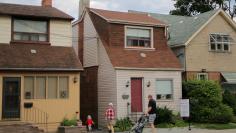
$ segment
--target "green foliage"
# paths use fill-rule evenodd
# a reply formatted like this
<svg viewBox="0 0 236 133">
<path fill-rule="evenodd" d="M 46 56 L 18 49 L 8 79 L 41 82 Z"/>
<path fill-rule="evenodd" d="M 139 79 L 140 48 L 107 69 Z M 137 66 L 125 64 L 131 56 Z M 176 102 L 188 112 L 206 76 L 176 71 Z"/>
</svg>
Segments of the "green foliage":
<svg viewBox="0 0 236 133">
<path fill-rule="evenodd" d="M 75 118 L 72 119 L 64 118 L 62 122 L 61 121 L 61 126 L 77 126 L 77 119 Z"/>
<path fill-rule="evenodd" d="M 129 131 L 132 127 L 133 126 L 131 120 L 128 118 L 123 118 L 125 119 L 121 119 L 117 120 L 115 126 L 114 126 L 116 131 Z"/>
<path fill-rule="evenodd" d="M 196 80 L 198 81 L 188 81 L 183 83 L 183 94 L 185 98 L 189 98 L 190 99 L 191 117 L 192 121 L 197 122 L 201 122 L 220 123 L 228 123 L 232 121 L 233 113 L 232 109 L 228 106 L 223 104 L 222 101 L 223 100 L 220 85 L 213 81 L 202 81 Z"/>
<path fill-rule="evenodd" d="M 158 108 L 157 111 L 157 119 L 155 120 L 155 124 L 166 123 L 174 123 L 174 116 L 171 110 L 170 110 L 166 107 L 162 108 Z"/>
<path fill-rule="evenodd" d="M 176 1 L 175 5 L 174 5 L 176 9 L 171 11 L 170 14 L 175 15 L 190 16 L 195 15 L 199 13 L 202 13 L 219 8 L 226 10 L 227 6 L 226 3 L 225 5 L 226 0 L 194 0 L 174 0 Z"/>
<path fill-rule="evenodd" d="M 225 90 L 224 94 L 223 95 L 223 103 L 227 104 L 229 106 L 233 109 L 235 116 L 236 114 L 236 96 L 233 94 L 229 92 L 231 91 Z"/>
</svg>

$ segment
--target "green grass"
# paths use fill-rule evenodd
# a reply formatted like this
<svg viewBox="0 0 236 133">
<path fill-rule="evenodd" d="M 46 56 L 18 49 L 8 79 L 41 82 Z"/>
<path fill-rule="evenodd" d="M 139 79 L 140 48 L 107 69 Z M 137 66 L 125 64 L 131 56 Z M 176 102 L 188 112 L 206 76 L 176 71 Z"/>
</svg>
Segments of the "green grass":
<svg viewBox="0 0 236 133">
<path fill-rule="evenodd" d="M 236 129 L 236 123 L 222 124 L 215 124 L 203 123 L 201 124 L 197 123 L 192 124 L 195 125 L 193 126 L 197 128 L 208 129 L 222 130 L 227 129 Z"/>
<path fill-rule="evenodd" d="M 188 125 L 188 123 L 187 123 L 182 120 L 176 120 L 175 124 L 167 123 L 162 123 L 157 125 L 157 128 L 168 128 L 181 127 L 187 127 Z"/>
</svg>

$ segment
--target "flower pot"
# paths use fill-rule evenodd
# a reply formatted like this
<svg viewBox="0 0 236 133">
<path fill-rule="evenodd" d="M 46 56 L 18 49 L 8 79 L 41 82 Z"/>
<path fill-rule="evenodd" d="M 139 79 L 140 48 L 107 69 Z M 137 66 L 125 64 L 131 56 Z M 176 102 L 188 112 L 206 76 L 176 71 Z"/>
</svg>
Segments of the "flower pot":
<svg viewBox="0 0 236 133">
<path fill-rule="evenodd" d="M 86 127 L 70 126 L 72 127 L 66 126 L 59 126 L 58 129 L 58 133 L 87 133 L 87 131 Z"/>
</svg>

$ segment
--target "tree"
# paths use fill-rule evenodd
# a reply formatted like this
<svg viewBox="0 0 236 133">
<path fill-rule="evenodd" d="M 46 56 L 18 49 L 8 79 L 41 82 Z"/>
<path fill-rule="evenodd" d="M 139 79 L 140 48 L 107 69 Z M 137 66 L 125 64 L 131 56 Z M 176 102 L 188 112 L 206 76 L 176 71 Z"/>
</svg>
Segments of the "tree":
<svg viewBox="0 0 236 133">
<path fill-rule="evenodd" d="M 176 1 L 175 5 L 174 5 L 176 9 L 171 11 L 170 10 L 170 14 L 174 15 L 191 16 L 193 16 L 202 13 L 212 10 L 220 8 L 228 12 L 232 19 L 233 18 L 235 14 L 235 8 L 236 6 L 234 4 L 236 0 L 173 0 Z"/>
</svg>

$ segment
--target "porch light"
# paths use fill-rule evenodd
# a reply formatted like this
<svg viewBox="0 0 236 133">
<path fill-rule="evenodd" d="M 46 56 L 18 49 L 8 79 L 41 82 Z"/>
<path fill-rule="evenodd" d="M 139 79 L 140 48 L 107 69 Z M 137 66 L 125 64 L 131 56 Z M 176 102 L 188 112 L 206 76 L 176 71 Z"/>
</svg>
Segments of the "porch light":
<svg viewBox="0 0 236 133">
<path fill-rule="evenodd" d="M 151 82 L 149 80 L 147 83 L 147 87 L 150 87 L 151 86 Z"/>
<path fill-rule="evenodd" d="M 78 81 L 78 77 L 76 75 L 74 78 L 74 83 L 77 83 Z"/>
<path fill-rule="evenodd" d="M 126 83 L 126 87 L 129 87 L 130 83 L 130 81 L 127 81 Z"/>
</svg>

